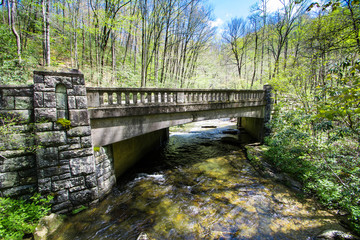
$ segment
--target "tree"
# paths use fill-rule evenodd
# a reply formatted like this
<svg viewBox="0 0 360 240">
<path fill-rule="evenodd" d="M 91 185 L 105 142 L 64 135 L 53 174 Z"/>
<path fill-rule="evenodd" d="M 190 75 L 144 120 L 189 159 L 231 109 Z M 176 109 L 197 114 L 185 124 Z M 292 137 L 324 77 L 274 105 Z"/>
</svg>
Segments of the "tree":
<svg viewBox="0 0 360 240">
<path fill-rule="evenodd" d="M 236 61 L 236 65 L 238 72 L 239 78 L 241 78 L 243 62 L 244 54 L 247 43 L 249 39 L 247 33 L 247 22 L 242 18 L 233 18 L 227 25 L 225 31 L 223 35 L 224 40 L 229 43 L 231 47 L 231 50 L 234 56 Z"/>
<path fill-rule="evenodd" d="M 8 21 L 12 31 L 16 39 L 17 50 L 17 54 L 19 63 L 20 64 L 22 60 L 21 55 L 21 41 L 20 36 L 16 29 L 15 24 L 16 6 L 17 4 L 15 0 L 8 0 L 8 12 L 9 19 Z"/>
<path fill-rule="evenodd" d="M 42 0 L 42 4 L 43 22 L 43 62 L 44 66 L 50 66 L 51 62 L 50 57 L 50 0 Z"/>
</svg>

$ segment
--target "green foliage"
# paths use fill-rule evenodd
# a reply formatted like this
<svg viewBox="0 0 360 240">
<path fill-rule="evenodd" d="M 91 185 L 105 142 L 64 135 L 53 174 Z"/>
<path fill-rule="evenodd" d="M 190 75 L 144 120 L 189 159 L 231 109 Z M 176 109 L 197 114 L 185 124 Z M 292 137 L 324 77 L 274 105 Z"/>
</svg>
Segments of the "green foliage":
<svg viewBox="0 0 360 240">
<path fill-rule="evenodd" d="M 71 127 L 71 121 L 67 119 L 63 118 L 60 118 L 55 122 L 61 125 L 67 130 L 69 130 Z"/>
<path fill-rule="evenodd" d="M 51 208 L 50 206 L 51 196 L 49 196 L 46 198 L 42 197 L 38 192 L 28 200 L 24 200 L 22 199 L 18 200 L 7 198 L 0 198 L 0 239 L 22 239 L 25 234 L 29 234 L 33 232 L 37 225 L 40 219 L 48 214 Z"/>
<path fill-rule="evenodd" d="M 95 147 L 93 148 L 94 152 L 99 152 L 100 151 L 100 147 Z"/>
<path fill-rule="evenodd" d="M 317 88 L 315 100 L 311 101 L 309 99 L 305 102 L 300 98 L 293 97 L 291 101 L 280 100 L 280 104 L 275 107 L 275 113 L 271 122 L 272 134 L 265 140 L 270 149 L 265 153 L 270 162 L 280 170 L 289 173 L 303 184 L 305 192 L 314 195 L 321 203 L 330 208 L 341 209 L 347 212 L 353 229 L 359 232 L 360 224 L 359 198 L 360 194 L 359 135 L 360 137 L 359 124 L 360 89 L 359 82 L 359 66 L 356 62 L 354 65 L 343 65 L 331 74 L 323 85 Z M 280 93 L 292 96 L 296 94 L 289 91 Z"/>
</svg>

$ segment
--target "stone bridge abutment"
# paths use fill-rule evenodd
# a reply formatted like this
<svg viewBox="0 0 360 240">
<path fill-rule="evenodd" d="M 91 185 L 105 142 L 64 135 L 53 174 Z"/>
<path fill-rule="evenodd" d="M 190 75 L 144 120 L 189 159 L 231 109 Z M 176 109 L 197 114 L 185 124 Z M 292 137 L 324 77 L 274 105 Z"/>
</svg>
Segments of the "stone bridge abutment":
<svg viewBox="0 0 360 240">
<path fill-rule="evenodd" d="M 146 153 L 156 148 L 167 139 L 169 127 L 190 122 L 227 117 L 237 117 L 247 130 L 261 140 L 266 132 L 265 124 L 270 119 L 271 91 L 270 86 L 265 86 L 263 90 L 204 90 L 140 88 L 136 89 L 118 88 L 86 88 L 83 74 L 77 71 L 63 72 L 46 72 L 34 71 L 34 84 L 29 86 L 0 86 L 0 196 L 18 197 L 31 195 L 37 191 L 45 195 L 51 193 L 54 197 L 52 211 L 60 213 L 66 213 L 80 207 L 95 204 L 109 192 L 116 182 L 116 177 Z"/>
</svg>

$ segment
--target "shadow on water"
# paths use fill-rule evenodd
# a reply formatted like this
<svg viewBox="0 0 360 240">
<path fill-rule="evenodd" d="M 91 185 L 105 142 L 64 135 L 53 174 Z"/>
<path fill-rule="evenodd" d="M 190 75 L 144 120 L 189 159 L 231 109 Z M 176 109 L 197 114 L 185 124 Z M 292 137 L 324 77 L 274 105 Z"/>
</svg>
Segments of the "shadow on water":
<svg viewBox="0 0 360 240">
<path fill-rule="evenodd" d="M 299 200 L 294 193 L 284 186 L 267 179 L 261 178 L 247 162 L 245 154 L 241 149 L 244 144 L 253 141 L 245 134 L 224 134 L 224 130 L 236 128 L 232 125 L 209 130 L 196 128 L 187 133 L 188 129 L 173 132 L 169 141 L 164 148 L 149 155 L 132 168 L 125 176 L 118 180 L 119 184 L 110 195 L 95 208 L 90 209 L 71 218 L 56 232 L 53 239 L 81 240 L 86 239 L 136 239 L 142 233 L 146 233 L 149 239 L 311 239 L 325 229 L 334 229 L 343 230 L 337 221 L 336 217 L 319 209 L 308 199 Z"/>
<path fill-rule="evenodd" d="M 186 132 L 186 128 L 181 130 L 185 132 L 178 132 L 172 133 L 168 142 L 159 149 L 155 150 L 139 161 L 117 180 L 122 186 L 124 182 L 130 181 L 140 173 L 148 173 L 157 172 L 189 165 L 197 163 L 209 158 L 223 156 L 225 152 L 236 151 L 234 150 L 244 149 L 244 145 L 258 141 L 253 138 L 243 130 L 237 130 L 235 123 L 227 126 L 213 129 Z M 227 134 L 223 132 L 230 132 L 231 129 L 231 133 Z"/>
</svg>

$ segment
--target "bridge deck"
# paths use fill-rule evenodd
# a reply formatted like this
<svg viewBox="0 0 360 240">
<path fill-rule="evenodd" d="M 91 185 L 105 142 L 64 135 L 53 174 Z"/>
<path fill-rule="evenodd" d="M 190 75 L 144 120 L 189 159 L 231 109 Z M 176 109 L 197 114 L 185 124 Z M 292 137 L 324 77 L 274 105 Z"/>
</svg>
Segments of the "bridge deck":
<svg viewBox="0 0 360 240">
<path fill-rule="evenodd" d="M 265 104 L 265 90 L 228 90 L 180 89 L 163 89 L 141 88 L 87 88 L 87 94 L 93 141 L 94 145 L 101 146 L 109 144 L 123 140 L 149 132 L 189 122 L 226 117 L 240 117 L 242 116 L 262 118 Z"/>
</svg>

